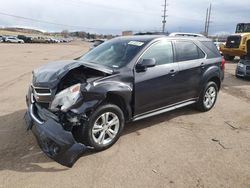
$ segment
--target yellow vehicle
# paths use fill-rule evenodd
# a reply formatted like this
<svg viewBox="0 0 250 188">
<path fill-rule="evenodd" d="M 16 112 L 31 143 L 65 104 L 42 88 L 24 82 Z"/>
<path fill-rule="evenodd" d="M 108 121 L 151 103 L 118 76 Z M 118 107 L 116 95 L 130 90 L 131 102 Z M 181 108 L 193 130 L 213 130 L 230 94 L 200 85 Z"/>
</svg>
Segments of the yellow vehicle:
<svg viewBox="0 0 250 188">
<path fill-rule="evenodd" d="M 232 35 L 229 36 L 225 45 L 221 45 L 220 47 L 220 51 L 221 51 L 226 61 L 227 60 L 232 60 L 236 57 L 234 56 L 240 56 L 241 60 L 242 59 L 250 58 L 250 23 L 238 23 L 236 27 L 236 33 Z"/>
</svg>

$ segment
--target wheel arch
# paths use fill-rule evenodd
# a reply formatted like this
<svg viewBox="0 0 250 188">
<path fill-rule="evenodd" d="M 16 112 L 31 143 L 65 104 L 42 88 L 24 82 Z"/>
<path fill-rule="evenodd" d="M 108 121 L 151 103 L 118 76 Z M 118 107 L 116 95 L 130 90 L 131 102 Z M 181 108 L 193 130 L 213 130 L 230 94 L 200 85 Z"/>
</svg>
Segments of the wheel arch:
<svg viewBox="0 0 250 188">
<path fill-rule="evenodd" d="M 214 81 L 217 86 L 218 88 L 218 92 L 220 90 L 221 86 L 221 81 L 219 77 L 218 76 L 214 76 L 210 78 L 210 80 L 209 78 L 207 82 L 213 81 L 213 83 Z"/>
<path fill-rule="evenodd" d="M 129 121 L 131 119 L 132 115 L 132 110 L 130 106 L 130 103 L 129 105 L 127 100 L 126 102 L 126 99 L 117 93 L 112 92 L 108 92 L 106 96 L 106 100 L 105 98 L 104 102 L 111 103 L 116 105 L 123 111 L 124 115 L 126 121 Z"/>
</svg>

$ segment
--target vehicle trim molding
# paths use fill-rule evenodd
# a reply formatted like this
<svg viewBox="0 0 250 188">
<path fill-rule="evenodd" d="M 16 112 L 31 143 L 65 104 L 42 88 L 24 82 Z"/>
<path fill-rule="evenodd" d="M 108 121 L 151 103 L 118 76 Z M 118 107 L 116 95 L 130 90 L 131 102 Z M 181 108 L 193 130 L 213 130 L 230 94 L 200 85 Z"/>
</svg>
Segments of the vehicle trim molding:
<svg viewBox="0 0 250 188">
<path fill-rule="evenodd" d="M 153 116 L 158 115 L 162 113 L 163 113 L 177 109 L 185 106 L 193 104 L 197 102 L 197 100 L 195 97 L 194 99 L 190 99 L 179 103 L 177 103 L 173 105 L 169 105 L 165 107 L 164 107 L 151 111 L 141 114 L 135 116 L 132 120 L 132 121 L 136 121 L 139 120 Z"/>
</svg>

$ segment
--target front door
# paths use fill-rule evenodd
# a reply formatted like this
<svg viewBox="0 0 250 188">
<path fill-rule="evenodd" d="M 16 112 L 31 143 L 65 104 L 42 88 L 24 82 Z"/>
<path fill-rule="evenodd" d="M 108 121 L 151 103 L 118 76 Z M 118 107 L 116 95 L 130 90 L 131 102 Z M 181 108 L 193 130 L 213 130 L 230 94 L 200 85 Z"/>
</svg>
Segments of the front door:
<svg viewBox="0 0 250 188">
<path fill-rule="evenodd" d="M 138 115 L 162 107 L 175 103 L 177 100 L 178 96 L 176 95 L 178 90 L 178 83 L 176 83 L 176 77 L 179 71 L 178 64 L 174 62 L 174 59 L 172 43 L 173 42 L 165 40 L 163 41 L 154 43 L 145 51 L 140 60 L 143 59 L 156 59 L 156 66 L 148 68 L 143 72 L 139 72 L 135 70 L 135 94 L 134 98 L 135 106 L 135 114 L 133 115 Z"/>
</svg>

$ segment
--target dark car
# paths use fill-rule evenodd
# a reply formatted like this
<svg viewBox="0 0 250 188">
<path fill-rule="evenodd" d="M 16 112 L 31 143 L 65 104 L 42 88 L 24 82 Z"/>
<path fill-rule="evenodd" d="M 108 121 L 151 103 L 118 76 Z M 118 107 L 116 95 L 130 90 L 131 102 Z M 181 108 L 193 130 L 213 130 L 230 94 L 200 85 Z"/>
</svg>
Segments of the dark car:
<svg viewBox="0 0 250 188">
<path fill-rule="evenodd" d="M 250 76 L 250 60 L 240 60 L 238 64 L 237 63 L 236 73 L 236 77 L 248 78 L 249 80 Z"/>
<path fill-rule="evenodd" d="M 32 43 L 32 37 L 28 37 L 24 35 L 18 35 L 17 38 L 23 40 L 25 44 L 26 43 Z"/>
<path fill-rule="evenodd" d="M 27 102 L 28 108 L 25 118 L 29 129 L 32 129 L 37 138 L 39 144 L 42 149 L 49 157 L 66 166 L 72 166 L 85 150 L 89 148 L 98 151 L 106 149 L 115 143 L 120 136 L 126 122 L 135 121 L 192 104 L 202 111 L 208 111 L 214 106 L 224 75 L 224 61 L 212 41 L 206 38 L 150 36 L 132 36 L 130 37 L 120 37 L 107 41 L 76 60 L 64 61 L 47 64 L 33 71 L 33 79 L 27 95 Z"/>
</svg>

